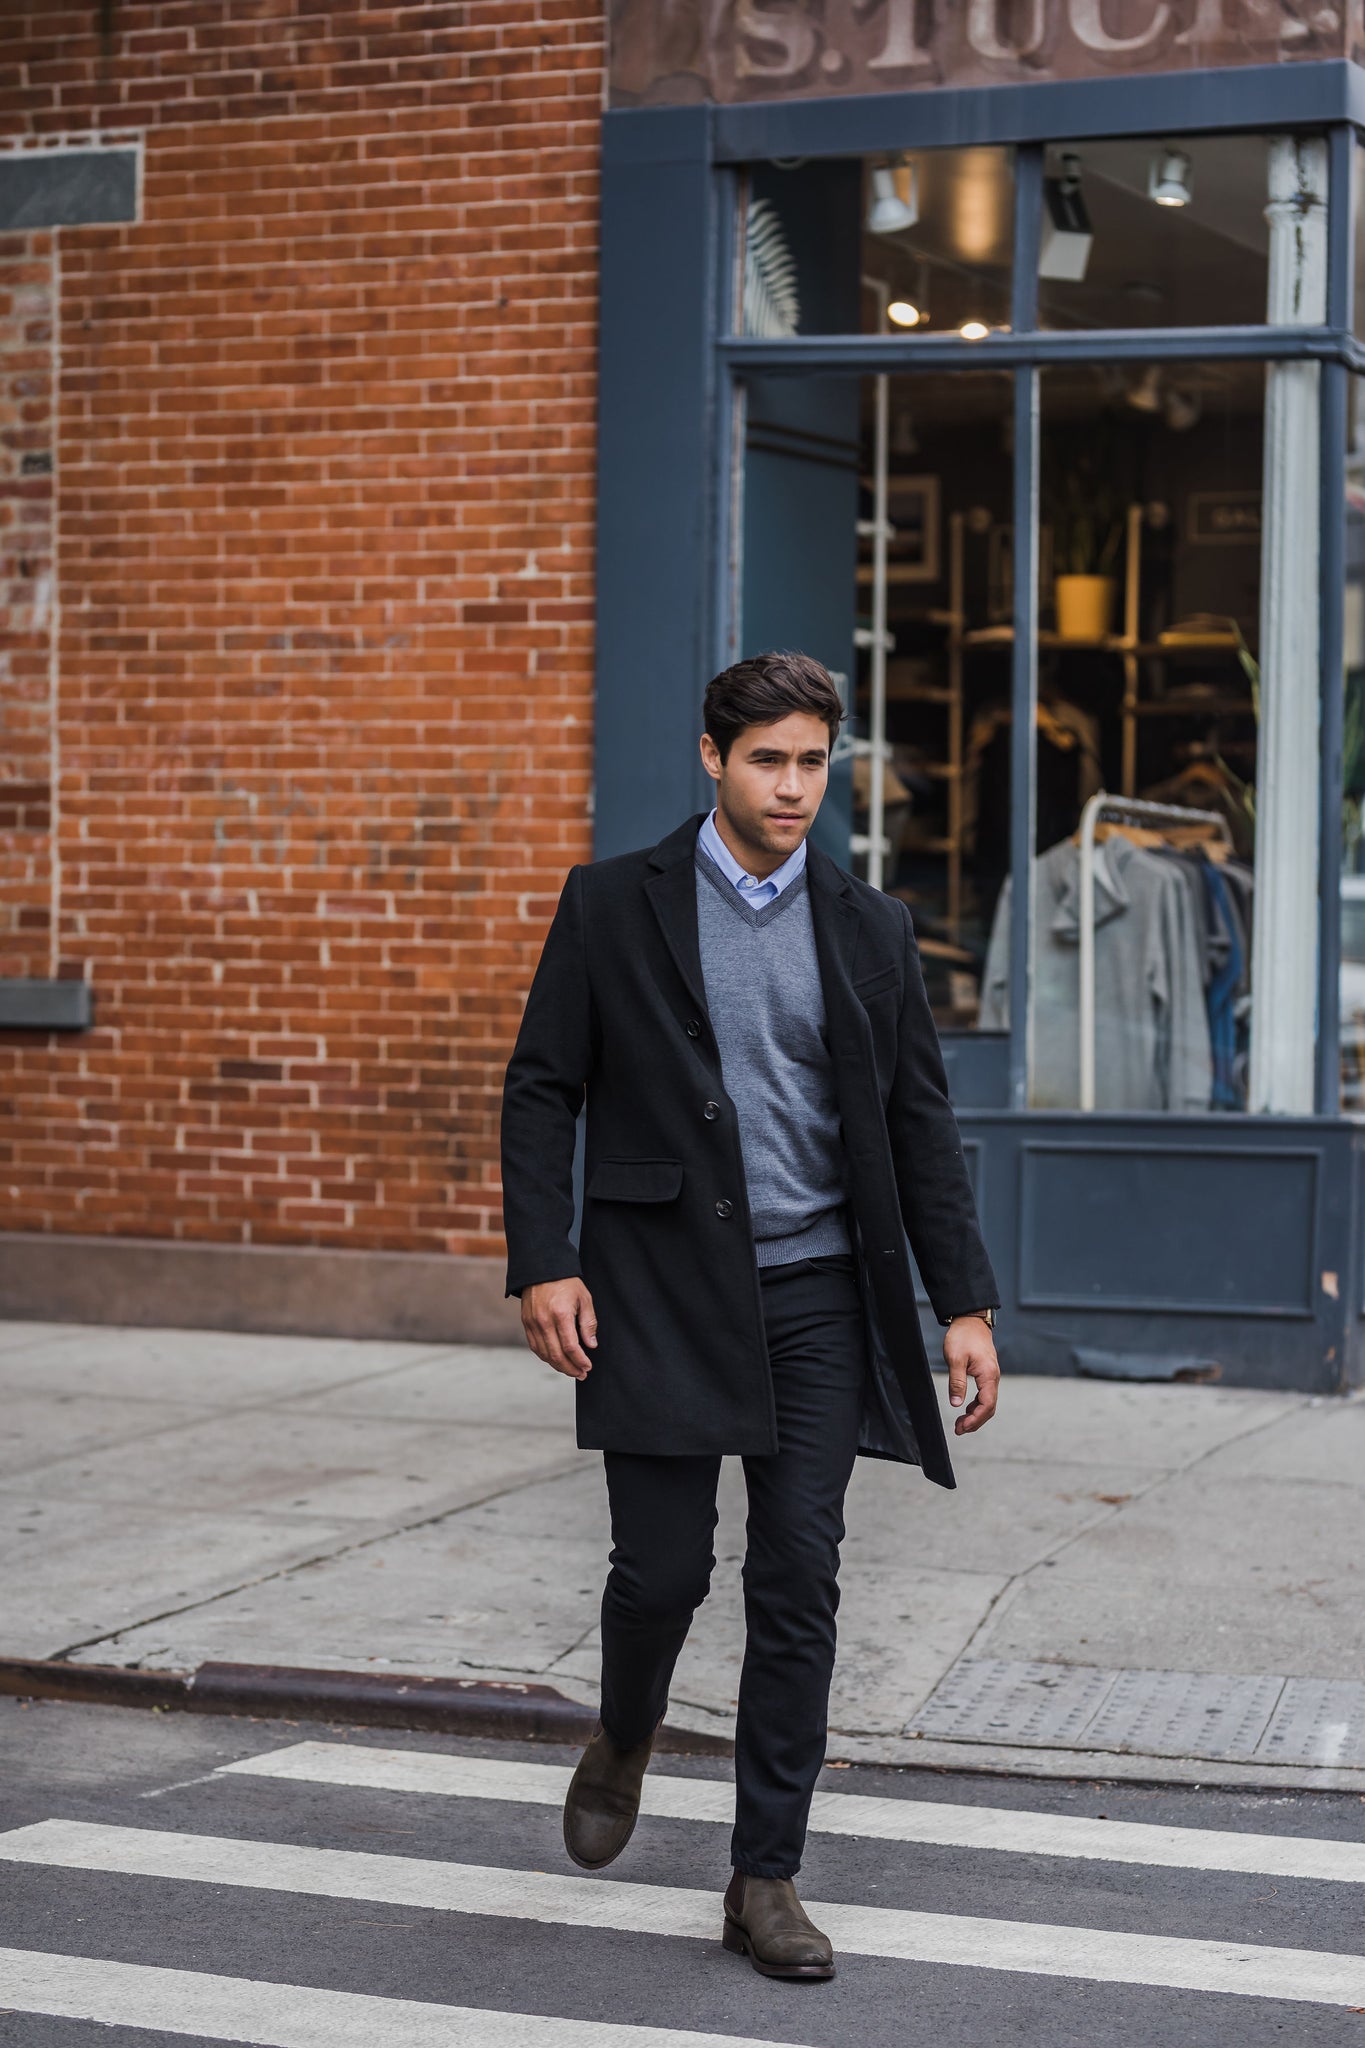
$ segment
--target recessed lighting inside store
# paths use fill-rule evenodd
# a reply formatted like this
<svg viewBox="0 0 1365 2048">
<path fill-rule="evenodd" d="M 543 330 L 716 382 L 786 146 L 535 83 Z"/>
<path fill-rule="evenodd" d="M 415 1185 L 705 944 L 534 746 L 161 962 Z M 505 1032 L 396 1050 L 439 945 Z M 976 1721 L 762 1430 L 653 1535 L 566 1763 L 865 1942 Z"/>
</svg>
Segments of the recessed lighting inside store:
<svg viewBox="0 0 1365 2048">
<path fill-rule="evenodd" d="M 1192 201 L 1192 161 L 1184 152 L 1174 149 L 1163 149 L 1153 158 L 1149 176 L 1149 196 L 1156 204 L 1168 207 L 1183 207 Z"/>
<path fill-rule="evenodd" d="M 972 319 L 963 323 L 959 330 L 960 338 L 969 341 L 977 341 L 986 337 L 990 331 L 987 324 L 979 320 Z"/>
<path fill-rule="evenodd" d="M 889 235 L 914 227 L 919 219 L 918 184 L 917 167 L 912 159 L 900 158 L 871 170 L 871 200 L 866 223 L 869 233 Z"/>
<path fill-rule="evenodd" d="M 894 325 L 905 328 L 914 328 L 921 324 L 925 317 L 918 306 L 908 300 L 893 300 L 887 304 L 887 317 Z"/>
</svg>

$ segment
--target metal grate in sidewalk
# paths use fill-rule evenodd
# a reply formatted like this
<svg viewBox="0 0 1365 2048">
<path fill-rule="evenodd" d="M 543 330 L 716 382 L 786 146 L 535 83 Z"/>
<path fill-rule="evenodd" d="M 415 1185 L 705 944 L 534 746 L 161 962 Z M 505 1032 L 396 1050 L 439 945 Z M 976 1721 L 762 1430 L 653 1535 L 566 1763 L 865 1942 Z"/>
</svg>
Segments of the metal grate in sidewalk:
<svg viewBox="0 0 1365 2048">
<path fill-rule="evenodd" d="M 969 1742 L 1330 1767 L 1365 1766 L 1365 1683 L 1260 1675 L 1137 1670 L 966 1657 L 953 1667 L 906 1727 L 905 1734 Z"/>
</svg>

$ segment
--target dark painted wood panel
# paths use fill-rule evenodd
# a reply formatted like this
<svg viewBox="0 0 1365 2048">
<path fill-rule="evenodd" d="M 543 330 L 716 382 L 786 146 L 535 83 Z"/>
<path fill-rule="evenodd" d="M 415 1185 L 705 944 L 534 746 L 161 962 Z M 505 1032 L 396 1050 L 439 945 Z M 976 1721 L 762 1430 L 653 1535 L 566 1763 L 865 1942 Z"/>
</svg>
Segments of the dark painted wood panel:
<svg viewBox="0 0 1365 2048">
<path fill-rule="evenodd" d="M 1315 1312 L 1314 1270 L 1321 1157 L 1315 1150 L 1169 1150 L 1157 1142 L 1130 1145 L 1083 1141 L 1072 1144 L 1023 1144 L 1020 1157 L 1019 1298 L 1021 1305 L 1309 1316 Z"/>
</svg>

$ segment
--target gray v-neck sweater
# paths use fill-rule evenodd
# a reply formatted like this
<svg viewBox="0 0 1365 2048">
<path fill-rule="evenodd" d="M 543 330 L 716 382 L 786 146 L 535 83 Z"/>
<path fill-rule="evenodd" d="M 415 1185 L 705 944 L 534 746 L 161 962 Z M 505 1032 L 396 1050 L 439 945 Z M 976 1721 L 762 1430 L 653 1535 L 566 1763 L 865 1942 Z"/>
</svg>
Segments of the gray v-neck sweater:
<svg viewBox="0 0 1365 2048">
<path fill-rule="evenodd" d="M 706 997 L 720 1052 L 725 1089 L 736 1107 L 757 1261 L 763 1267 L 851 1249 L 846 1212 L 847 1167 L 836 1100 L 806 875 L 802 873 L 768 904 L 754 910 L 700 846 L 696 854 L 698 929 Z"/>
</svg>

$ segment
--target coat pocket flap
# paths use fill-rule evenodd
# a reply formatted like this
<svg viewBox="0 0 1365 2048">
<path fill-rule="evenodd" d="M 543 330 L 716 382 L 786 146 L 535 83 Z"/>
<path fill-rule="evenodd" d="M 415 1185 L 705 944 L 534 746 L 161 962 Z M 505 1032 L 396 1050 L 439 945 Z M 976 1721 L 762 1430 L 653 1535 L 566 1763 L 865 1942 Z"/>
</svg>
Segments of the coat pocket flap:
<svg viewBox="0 0 1365 2048">
<path fill-rule="evenodd" d="M 863 979 L 853 982 L 855 993 L 861 998 L 866 999 L 886 989 L 894 988 L 898 985 L 900 973 L 898 966 L 894 962 L 886 967 Z"/>
<path fill-rule="evenodd" d="M 607 1159 L 598 1163 L 586 1187 L 588 1198 L 641 1202 L 664 1202 L 674 1200 L 680 1193 L 683 1174 L 682 1161 L 670 1159 Z"/>
</svg>

